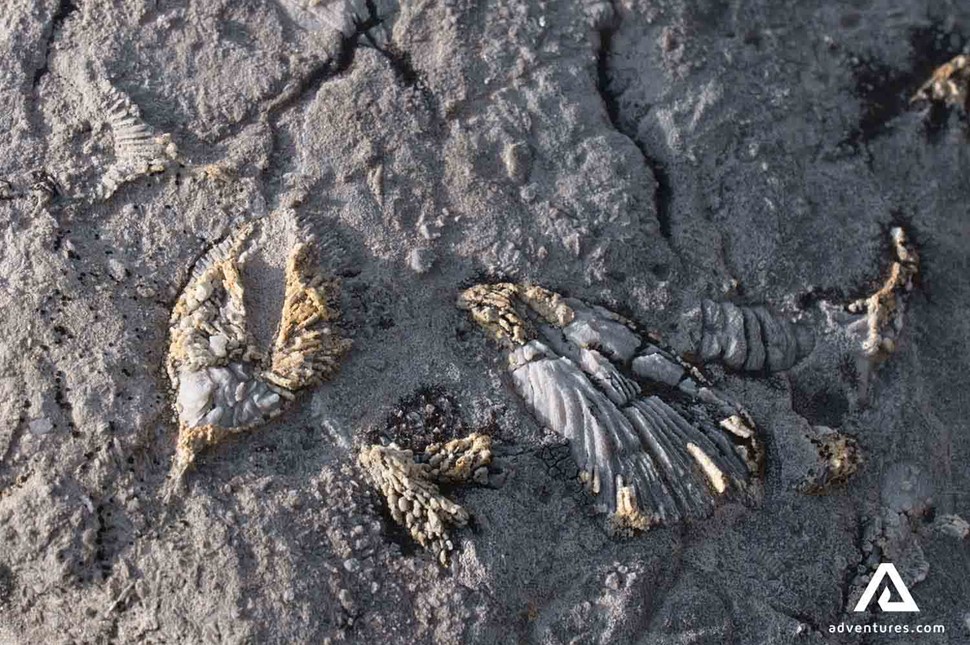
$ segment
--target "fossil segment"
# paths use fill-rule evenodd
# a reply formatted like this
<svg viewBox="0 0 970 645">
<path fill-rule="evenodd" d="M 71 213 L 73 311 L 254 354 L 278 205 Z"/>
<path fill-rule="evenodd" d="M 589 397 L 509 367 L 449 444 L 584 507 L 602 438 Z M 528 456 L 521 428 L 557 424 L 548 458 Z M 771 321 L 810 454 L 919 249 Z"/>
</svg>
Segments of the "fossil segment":
<svg viewBox="0 0 970 645">
<path fill-rule="evenodd" d="M 460 307 L 467 309 L 474 320 L 496 341 L 506 346 L 513 347 L 523 344 L 533 331 L 527 317 L 523 317 L 515 306 L 516 301 L 520 301 L 528 305 L 532 311 L 545 319 L 547 323 L 560 326 L 571 322 L 573 313 L 559 295 L 536 286 L 520 285 L 509 283 L 500 283 L 492 285 L 478 285 L 465 291 L 459 303 Z"/>
<path fill-rule="evenodd" d="M 861 338 L 861 351 L 867 357 L 876 362 L 883 360 L 895 351 L 896 341 L 903 325 L 903 315 L 907 298 L 914 285 L 914 281 L 919 272 L 919 255 L 909 243 L 905 231 L 899 227 L 895 227 L 891 230 L 894 258 L 887 278 L 879 289 L 869 297 L 855 301 L 847 306 L 848 312 L 862 316 L 849 328 Z"/>
<path fill-rule="evenodd" d="M 178 372 L 194 372 L 232 360 L 245 361 L 252 345 L 245 328 L 245 311 L 243 299 L 243 289 L 237 259 L 254 227 L 247 225 L 215 247 L 197 263 L 187 285 L 177 301 L 171 317 L 171 338 L 167 366 L 170 377 L 176 382 Z"/>
<path fill-rule="evenodd" d="M 331 323 L 337 318 L 328 304 L 327 283 L 322 276 L 314 271 L 311 260 L 312 248 L 306 244 L 298 244 L 293 249 L 288 259 L 286 270 L 284 302 L 280 326 L 272 353 L 271 368 L 264 376 L 274 384 L 288 390 L 296 390 L 312 385 L 336 372 L 341 357 L 349 347 L 349 342 L 339 336 Z"/>
<path fill-rule="evenodd" d="M 880 509 L 873 514 L 863 518 L 859 540 L 863 559 L 854 569 L 855 575 L 847 587 L 847 607 L 854 607 L 867 586 L 880 563 L 892 562 L 911 591 L 914 586 L 926 578 L 930 570 L 930 564 L 923 550 L 924 538 L 931 538 L 935 528 L 928 522 L 936 513 L 933 479 L 925 467 L 909 463 L 898 463 L 891 466 L 884 472 L 880 496 Z"/>
<path fill-rule="evenodd" d="M 449 441 L 445 443 L 437 443 L 429 445 L 424 452 L 430 475 L 435 481 L 442 483 L 462 483 L 473 479 L 481 484 L 483 476 L 487 477 L 487 467 L 491 462 L 491 439 L 488 435 L 474 433 L 466 437 Z"/>
<path fill-rule="evenodd" d="M 177 149 L 169 134 L 156 134 L 153 129 L 142 120 L 139 108 L 129 98 L 105 80 L 98 84 L 100 99 L 99 113 L 104 114 L 111 131 L 113 142 L 114 160 L 102 177 L 96 196 L 107 200 L 120 186 L 141 176 L 162 173 L 174 162 L 177 156 Z"/>
<path fill-rule="evenodd" d="M 609 311 L 535 287 L 506 283 L 475 286 L 461 294 L 458 304 L 495 339 L 507 347 L 512 380 L 516 390 L 538 421 L 567 438 L 584 482 L 597 499 L 597 508 L 611 513 L 614 529 L 640 529 L 709 515 L 722 497 L 732 492 L 749 499 L 757 494 L 755 478 L 761 471 L 762 451 L 748 414 L 711 388 L 701 373 L 649 340 L 642 338 L 628 321 Z"/>
<path fill-rule="evenodd" d="M 834 487 L 844 484 L 858 469 L 862 463 L 862 453 L 855 439 L 834 430 L 826 428 L 818 428 L 819 434 L 809 438 L 817 450 L 819 459 L 818 465 L 803 482 L 799 488 L 800 492 L 813 495 L 824 495 Z"/>
<path fill-rule="evenodd" d="M 872 377 L 879 365 L 895 352 L 904 324 L 905 311 L 910 295 L 916 284 L 920 268 L 920 257 L 902 227 L 894 227 L 889 231 L 893 259 L 887 275 L 879 288 L 871 295 L 846 304 L 824 301 L 820 303 L 820 309 L 826 316 L 828 329 L 845 345 L 850 356 L 854 356 L 857 379 L 857 395 L 860 403 L 868 400 Z"/>
<path fill-rule="evenodd" d="M 466 526 L 469 516 L 466 510 L 443 495 L 438 488 L 438 483 L 453 484 L 466 482 L 473 478 L 482 479 L 477 475 L 491 463 L 491 439 L 486 435 L 474 433 L 467 437 L 429 446 L 417 460 L 411 450 L 403 450 L 394 445 L 388 446 L 373 445 L 363 449 L 358 456 L 358 461 L 375 487 L 379 489 L 395 522 L 405 527 L 416 542 L 433 552 L 441 565 L 447 565 L 454 546 L 447 528 Z"/>
<path fill-rule="evenodd" d="M 279 0 L 281 5 L 296 23 L 309 30 L 328 28 L 339 32 L 345 37 L 351 37 L 355 32 L 365 34 L 371 45 L 378 46 L 385 45 L 389 37 L 383 22 L 398 10 L 397 0 Z"/>
<path fill-rule="evenodd" d="M 323 280 L 310 269 L 308 246 L 300 243 L 293 248 L 286 266 L 286 291 L 280 327 L 267 369 L 263 369 L 264 353 L 259 351 L 247 329 L 243 282 L 240 274 L 239 257 L 253 228 L 247 224 L 235 235 L 216 246 L 198 262 L 172 313 L 167 370 L 176 392 L 175 407 L 181 424 L 171 482 L 176 485 L 201 449 L 221 441 L 228 435 L 258 426 L 279 413 L 287 399 L 292 399 L 296 391 L 330 376 L 335 372 L 340 358 L 349 349 L 349 341 L 341 339 L 332 325 L 334 314 L 327 306 Z"/>
<path fill-rule="evenodd" d="M 705 299 L 702 303 L 702 314 L 700 358 L 704 362 L 717 361 L 734 370 L 775 372 L 789 369 L 814 349 L 814 335 L 810 329 L 779 317 L 763 306 L 739 306 L 729 302 L 716 303 Z"/>
<path fill-rule="evenodd" d="M 970 56 L 964 55 L 958 55 L 935 70 L 931 76 L 919 89 L 913 97 L 912 101 L 927 101 L 962 107 L 965 111 L 968 107 L 968 98 L 970 98 Z"/>
</svg>

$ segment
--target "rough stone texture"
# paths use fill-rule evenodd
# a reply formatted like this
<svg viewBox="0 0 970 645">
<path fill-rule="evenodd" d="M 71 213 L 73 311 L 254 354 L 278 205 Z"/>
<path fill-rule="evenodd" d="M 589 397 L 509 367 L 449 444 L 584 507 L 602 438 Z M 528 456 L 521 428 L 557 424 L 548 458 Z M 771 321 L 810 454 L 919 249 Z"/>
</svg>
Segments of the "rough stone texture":
<svg viewBox="0 0 970 645">
<path fill-rule="evenodd" d="M 902 638 L 828 635 L 828 626 L 848 618 L 854 586 L 880 539 L 920 566 L 901 566 L 925 622 L 946 624 L 948 635 L 917 642 L 967 642 L 968 543 L 932 529 L 932 515 L 883 507 L 884 478 L 906 463 L 918 468 L 936 514 L 970 517 L 967 339 L 970 144 L 960 110 L 909 107 L 910 95 L 970 38 L 970 6 L 956 0 L 703 0 L 508 2 L 403 2 L 383 51 L 367 47 L 359 36 L 305 30 L 272 0 L 6 0 L 0 20 L 0 178 L 0 611 L 0 642 L 369 642 L 902 643 Z M 484 278 L 534 283 L 608 307 L 671 337 L 703 298 L 760 304 L 818 319 L 818 302 L 847 302 L 873 292 L 891 259 L 885 235 L 893 224 L 904 224 L 921 256 L 921 283 L 910 299 L 898 345 L 861 402 L 844 351 L 819 331 L 815 351 L 789 372 L 754 379 L 719 373 L 719 385 L 752 412 L 768 443 L 765 502 L 756 510 L 727 505 L 707 521 L 627 539 L 610 538 L 593 518 L 591 502 L 549 457 L 561 449 L 517 404 L 485 340 L 453 305 L 457 291 Z M 240 223 L 292 207 L 315 233 L 339 240 L 343 255 L 340 311 L 355 345 L 338 378 L 298 397 L 295 405 L 262 430 L 202 456 L 182 498 L 165 508 L 158 495 L 174 451 L 176 426 L 164 364 L 169 313 L 198 256 Z M 475 513 L 447 572 L 400 538 L 353 467 L 354 444 L 401 400 L 425 387 L 444 387 L 460 402 L 468 424 L 497 426 L 495 457 L 509 475 L 501 487 L 456 490 L 454 500 Z M 123 184 L 105 202 L 90 199 L 114 157 L 111 134 L 93 93 L 101 76 L 130 98 L 153 132 L 170 134 L 180 166 Z M 854 436 L 867 457 L 858 474 L 827 497 L 802 496 L 796 489 L 814 453 L 804 433 L 820 424 Z M 247 267 L 247 309 L 272 328 L 281 306 L 282 261 Z M 864 620 L 908 622 L 874 613 Z"/>
</svg>

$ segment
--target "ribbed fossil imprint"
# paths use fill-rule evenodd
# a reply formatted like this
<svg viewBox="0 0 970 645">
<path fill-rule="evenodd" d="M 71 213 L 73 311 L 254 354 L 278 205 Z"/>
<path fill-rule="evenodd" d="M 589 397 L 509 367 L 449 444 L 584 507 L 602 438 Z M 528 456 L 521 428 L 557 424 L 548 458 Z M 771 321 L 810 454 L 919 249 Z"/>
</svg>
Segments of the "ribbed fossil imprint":
<svg viewBox="0 0 970 645">
<path fill-rule="evenodd" d="M 233 434 L 258 426 L 279 413 L 296 391 L 331 377 L 351 342 L 341 338 L 334 324 L 336 316 L 327 296 L 332 285 L 316 272 L 312 262 L 312 246 L 302 243 L 293 246 L 286 265 L 284 303 L 277 336 L 268 357 L 257 348 L 247 326 L 240 258 L 253 227 L 248 224 L 199 260 L 173 311 L 167 369 L 176 393 L 175 407 L 179 417 L 179 433 L 171 484 L 177 484 L 199 451 Z"/>
<path fill-rule="evenodd" d="M 764 306 L 739 306 L 729 302 L 716 302 L 704 300 L 701 307 L 702 312 L 700 358 L 703 362 L 720 361 L 733 370 L 778 372 L 789 369 L 813 350 L 815 340 L 811 328 L 787 320 L 771 312 Z"/>
<path fill-rule="evenodd" d="M 632 324 L 608 310 L 534 286 L 502 283 L 477 285 L 461 293 L 458 303 L 492 338 L 506 348 L 514 387 L 536 419 L 568 440 L 586 486 L 596 496 L 598 509 L 610 512 L 614 529 L 640 529 L 709 515 L 721 499 L 733 494 L 746 501 L 758 497 L 763 452 L 752 421 L 744 410 L 710 387 L 700 372 L 636 332 Z"/>
<path fill-rule="evenodd" d="M 177 149 L 168 134 L 158 134 L 142 120 L 139 108 L 123 93 L 106 81 L 102 80 L 97 83 L 97 95 L 100 101 L 97 112 L 102 115 L 110 128 L 113 141 L 114 160 L 102 177 L 97 196 L 101 199 L 108 199 L 124 184 L 142 176 L 163 173 L 177 158 Z"/>
</svg>

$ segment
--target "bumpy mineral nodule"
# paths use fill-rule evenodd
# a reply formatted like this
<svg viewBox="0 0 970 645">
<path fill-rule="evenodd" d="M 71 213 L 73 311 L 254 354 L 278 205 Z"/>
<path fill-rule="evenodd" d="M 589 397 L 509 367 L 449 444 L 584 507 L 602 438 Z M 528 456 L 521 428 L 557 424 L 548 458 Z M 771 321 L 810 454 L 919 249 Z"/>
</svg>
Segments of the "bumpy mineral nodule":
<svg viewBox="0 0 970 645">
<path fill-rule="evenodd" d="M 842 485 L 857 472 L 863 461 L 862 453 L 857 441 L 853 438 L 835 430 L 825 428 L 821 428 L 819 434 L 810 438 L 818 453 L 818 466 L 804 480 L 799 487 L 799 491 L 811 495 L 825 495 L 837 487 Z"/>
<path fill-rule="evenodd" d="M 464 483 L 474 479 L 477 473 L 491 462 L 491 439 L 486 435 L 474 433 L 466 437 L 439 444 L 430 444 L 417 460 L 412 451 L 392 446 L 373 445 L 365 448 L 358 454 L 358 461 L 370 481 L 380 491 L 395 522 L 405 527 L 416 542 L 433 553 L 441 565 L 447 566 L 454 544 L 448 532 L 448 526 L 461 527 L 467 524 L 469 517 L 468 511 L 441 494 L 438 485 Z"/>
</svg>

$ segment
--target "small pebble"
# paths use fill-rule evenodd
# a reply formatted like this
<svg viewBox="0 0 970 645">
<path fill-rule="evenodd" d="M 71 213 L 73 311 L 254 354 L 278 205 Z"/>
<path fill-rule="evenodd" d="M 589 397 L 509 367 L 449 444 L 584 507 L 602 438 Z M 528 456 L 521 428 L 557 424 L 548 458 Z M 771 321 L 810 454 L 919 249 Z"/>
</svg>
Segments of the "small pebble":
<svg viewBox="0 0 970 645">
<path fill-rule="evenodd" d="M 356 613 L 356 605 L 350 592 L 345 589 L 341 589 L 338 593 L 338 599 L 345 610 L 349 613 Z"/>
<path fill-rule="evenodd" d="M 620 575 L 616 572 L 611 572 L 606 576 L 605 581 L 605 586 L 613 590 L 619 590 L 621 587 L 621 580 Z"/>
<path fill-rule="evenodd" d="M 108 273 L 117 282 L 122 282 L 128 277 L 128 270 L 120 261 L 115 258 L 111 258 L 108 262 Z"/>
<path fill-rule="evenodd" d="M 970 532 L 970 524 L 957 515 L 943 515 L 935 522 L 937 531 L 944 535 L 960 540 L 966 539 Z"/>
<path fill-rule="evenodd" d="M 502 160 L 505 166 L 507 176 L 517 184 L 521 184 L 525 182 L 531 170 L 532 154 L 529 145 L 523 142 L 507 143 L 503 149 L 502 156 Z"/>
<path fill-rule="evenodd" d="M 355 558 L 347 558 L 343 563 L 344 569 L 349 572 L 356 572 L 360 567 L 360 562 Z"/>
</svg>

